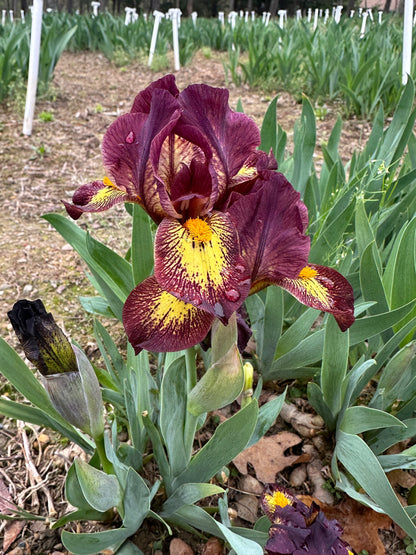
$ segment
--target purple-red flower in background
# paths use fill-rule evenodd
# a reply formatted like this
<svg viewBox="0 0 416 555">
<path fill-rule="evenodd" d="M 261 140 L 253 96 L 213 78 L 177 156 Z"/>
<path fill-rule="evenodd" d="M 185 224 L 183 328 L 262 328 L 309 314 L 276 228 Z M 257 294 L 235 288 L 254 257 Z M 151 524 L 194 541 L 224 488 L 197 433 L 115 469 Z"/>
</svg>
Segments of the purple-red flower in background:
<svg viewBox="0 0 416 555">
<path fill-rule="evenodd" d="M 155 263 L 154 274 L 136 286 L 127 299 L 123 313 L 123 320 L 128 337 L 137 353 L 143 348 L 154 351 L 176 351 L 192 346 L 204 339 L 216 317 L 226 324 L 232 313 L 238 310 L 248 295 L 274 283 L 283 287 L 305 304 L 333 314 L 342 330 L 347 329 L 354 322 L 352 289 L 347 280 L 334 270 L 308 263 L 309 239 L 305 234 L 308 221 L 306 208 L 299 195 L 283 175 L 274 171 L 277 165 L 273 155 L 257 150 L 261 137 L 255 123 L 243 114 L 232 111 L 228 105 L 228 90 L 193 84 L 179 93 L 173 76 L 169 75 L 153 83 L 136 97 L 131 112 L 120 117 L 108 128 L 103 141 L 103 162 L 109 177 L 83 185 L 74 194 L 72 204 L 64 203 L 69 215 L 76 219 L 84 212 L 100 212 L 120 202 L 134 202 L 140 204 L 158 226 L 154 246 Z"/>
<path fill-rule="evenodd" d="M 272 524 L 269 530 L 269 538 L 265 546 L 266 552 L 270 555 L 300 555 L 304 554 L 315 555 L 353 555 L 352 551 L 340 537 L 343 531 L 341 527 L 336 520 L 328 520 L 317 504 L 313 503 L 310 508 L 290 492 L 277 484 L 267 484 L 261 499 L 262 508 Z"/>
</svg>

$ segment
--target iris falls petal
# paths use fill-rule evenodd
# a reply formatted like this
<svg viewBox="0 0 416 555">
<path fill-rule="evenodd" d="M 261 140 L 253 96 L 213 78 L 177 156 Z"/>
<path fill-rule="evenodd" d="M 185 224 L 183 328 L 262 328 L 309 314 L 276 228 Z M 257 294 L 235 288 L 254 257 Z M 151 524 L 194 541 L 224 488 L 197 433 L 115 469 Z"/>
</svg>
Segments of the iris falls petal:
<svg viewBox="0 0 416 555">
<path fill-rule="evenodd" d="M 72 200 L 73 205 L 63 200 L 63 203 L 69 215 L 76 220 L 85 212 L 99 212 L 104 211 L 116 204 L 123 202 L 135 202 L 140 203 L 140 198 L 133 194 L 130 194 L 125 190 L 112 183 L 107 177 L 102 181 L 95 181 L 84 185 L 78 188 L 74 194 Z"/>
<path fill-rule="evenodd" d="M 153 275 L 136 286 L 127 298 L 123 311 L 123 322 L 129 340 L 137 355 L 143 348 L 155 352 L 168 352 L 177 351 L 188 348 L 203 340 L 209 331 L 214 320 L 212 315 L 188 303 L 181 301 L 161 288 Z"/>
<path fill-rule="evenodd" d="M 276 284 L 287 290 L 302 303 L 319 310 L 333 314 L 341 330 L 344 331 L 350 327 L 354 321 L 354 300 L 352 287 L 346 279 L 334 269 L 323 266 L 313 264 L 309 264 L 302 269 L 297 278 L 293 279 L 282 277 L 276 281 Z"/>
<path fill-rule="evenodd" d="M 215 212 L 204 218 L 187 219 L 183 224 L 177 220 L 167 218 L 159 225 L 155 239 L 155 276 L 162 288 L 184 301 L 194 304 L 227 322 L 232 312 L 238 309 L 248 294 L 250 287 L 249 274 L 245 262 L 241 259 L 237 232 L 230 219 L 224 214 Z"/>
</svg>

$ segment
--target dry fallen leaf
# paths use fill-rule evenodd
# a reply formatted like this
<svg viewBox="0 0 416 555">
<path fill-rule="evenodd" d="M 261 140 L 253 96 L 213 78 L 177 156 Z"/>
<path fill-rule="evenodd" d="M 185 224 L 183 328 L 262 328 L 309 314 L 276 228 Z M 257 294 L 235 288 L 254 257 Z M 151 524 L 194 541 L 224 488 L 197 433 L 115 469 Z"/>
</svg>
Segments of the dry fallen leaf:
<svg viewBox="0 0 416 555">
<path fill-rule="evenodd" d="M 25 525 L 25 521 L 18 520 L 8 521 L 4 529 L 2 553 L 5 554 L 9 548 L 17 538 Z"/>
<path fill-rule="evenodd" d="M 385 514 L 378 513 L 356 501 L 350 498 L 347 498 L 337 505 L 332 506 L 324 504 L 317 499 L 309 496 L 298 496 L 305 504 L 309 505 L 314 501 L 321 507 L 328 519 L 336 519 L 343 528 L 343 532 L 342 539 L 345 541 L 358 553 L 365 549 L 371 555 L 391 555 L 386 553 L 385 549 L 378 532 L 381 529 L 390 529 L 392 526 L 392 520 Z"/>
<path fill-rule="evenodd" d="M 257 443 L 237 456 L 233 461 L 238 470 L 242 474 L 248 474 L 247 464 L 251 463 L 255 470 L 257 479 L 263 483 L 271 483 L 275 482 L 276 474 L 285 468 L 299 461 L 299 455 L 293 455 L 285 456 L 285 451 L 290 448 L 300 443 L 303 440 L 295 434 L 288 432 L 282 432 L 278 434 L 261 438 Z"/>
</svg>

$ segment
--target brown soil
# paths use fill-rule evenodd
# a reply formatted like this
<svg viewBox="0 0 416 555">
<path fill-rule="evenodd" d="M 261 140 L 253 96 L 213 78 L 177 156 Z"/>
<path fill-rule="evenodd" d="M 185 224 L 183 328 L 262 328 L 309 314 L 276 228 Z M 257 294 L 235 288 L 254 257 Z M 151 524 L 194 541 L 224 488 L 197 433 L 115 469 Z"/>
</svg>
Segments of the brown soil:
<svg viewBox="0 0 416 555">
<path fill-rule="evenodd" d="M 116 116 L 129 110 L 135 95 L 152 81 L 166 72 L 155 73 L 141 63 L 118 69 L 100 54 L 86 53 L 76 54 L 64 53 L 57 66 L 53 83 L 54 99 L 38 100 L 32 136 L 27 137 L 22 134 L 22 115 L 16 112 L 16 106 L 0 105 L 0 144 L 1 164 L 0 171 L 2 216 L 0 222 L 0 336 L 14 347 L 17 343 L 7 317 L 7 312 L 19 298 L 42 298 L 47 308 L 75 341 L 92 350 L 91 319 L 80 306 L 77 295 L 92 295 L 93 291 L 83 273 L 83 266 L 76 254 L 41 216 L 49 212 L 65 213 L 60 199 L 69 200 L 77 185 L 103 177 L 100 148 L 104 133 Z M 16 439 L 16 429 L 13 423 L 5 421 L 0 426 L 0 474 L 11 491 L 22 495 L 22 505 L 29 510 L 35 508 L 32 494 L 23 495 L 29 488 L 27 464 L 23 456 L 22 429 Z M 41 478 L 46 479 L 55 501 L 55 508 L 60 515 L 67 508 L 62 499 L 63 470 L 73 455 L 56 450 L 57 440 L 47 431 L 49 439 L 41 451 L 36 443 L 36 434 L 29 430 L 30 447 Z M 89 215 L 82 218 L 80 225 L 105 241 L 108 245 L 124 254 L 129 239 L 123 210 L 116 208 L 103 215 Z M 23 527 L 12 546 L 14 555 L 60 552 L 59 534 L 50 532 L 42 523 Z M 200 82 L 215 86 L 226 86 L 222 61 L 215 58 L 208 59 L 198 54 L 190 65 L 177 72 L 177 82 L 180 90 L 191 83 Z M 241 97 L 245 112 L 260 124 L 272 95 L 230 85 L 230 104 L 233 108 Z M 368 135 L 369 127 L 367 123 L 351 121 L 345 123 L 341 141 L 343 155 L 347 161 L 355 149 L 360 147 Z M 287 94 L 281 93 L 278 102 L 278 121 L 288 133 L 290 150 L 294 122 L 301 114 L 301 107 Z M 318 121 L 318 145 L 328 138 L 338 114 L 329 106 L 324 121 Z M 47 511 L 47 499 L 40 488 L 38 512 Z M 43 112 L 53 113 L 53 121 L 42 121 L 38 116 Z M 0 381 L 0 393 L 7 394 L 10 389 Z M 60 466 L 54 459 L 56 451 L 63 462 Z M 318 147 L 316 156 L 318 161 L 320 156 Z"/>
</svg>

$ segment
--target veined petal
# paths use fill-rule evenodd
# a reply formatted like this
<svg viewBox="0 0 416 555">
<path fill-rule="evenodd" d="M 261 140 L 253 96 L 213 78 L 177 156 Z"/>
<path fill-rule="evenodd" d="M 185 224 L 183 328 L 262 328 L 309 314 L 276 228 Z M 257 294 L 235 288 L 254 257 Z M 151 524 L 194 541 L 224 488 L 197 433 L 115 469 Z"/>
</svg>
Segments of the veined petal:
<svg viewBox="0 0 416 555">
<path fill-rule="evenodd" d="M 231 314 L 239 308 L 249 292 L 250 282 L 247 266 L 240 256 L 238 236 L 235 227 L 224 213 L 213 213 L 209 217 L 190 219 L 183 224 L 176 220 L 168 218 L 162 221 L 158 228 L 155 239 L 155 276 L 161 287 L 184 301 L 194 304 L 220 318 L 226 323 Z"/>
<path fill-rule="evenodd" d="M 254 121 L 244 114 L 232 111 L 228 106 L 229 92 L 225 89 L 215 88 L 202 84 L 191 85 L 181 92 L 178 99 L 183 109 L 183 115 L 181 119 L 181 124 L 186 124 L 198 129 L 202 132 L 210 146 L 213 154 L 212 164 L 218 177 L 219 196 L 223 194 L 231 178 L 238 173 L 245 161 L 260 143 L 260 133 Z"/>
<path fill-rule="evenodd" d="M 177 97 L 179 95 L 179 91 L 175 83 L 175 76 L 171 74 L 165 76 L 160 79 L 153 82 L 145 89 L 138 94 L 135 99 L 130 113 L 150 113 L 153 92 L 157 89 L 162 89 L 168 91 L 173 97 Z"/>
<path fill-rule="evenodd" d="M 250 187 L 259 176 L 261 171 L 270 170 L 277 170 L 277 162 L 271 150 L 268 156 L 264 151 L 256 150 L 249 155 L 237 173 L 231 178 L 230 186 L 235 190 L 242 193 L 247 193 Z"/>
<path fill-rule="evenodd" d="M 176 99 L 166 90 L 156 88 L 153 92 L 149 113 L 129 113 L 119 117 L 109 128 L 104 137 L 102 149 L 104 165 L 109 173 L 119 185 L 132 188 L 141 199 L 146 210 L 157 223 L 167 215 L 174 217 L 180 217 L 171 205 L 168 193 L 163 185 L 156 180 L 150 154 L 153 143 L 162 144 L 171 133 L 181 114 L 181 109 Z"/>
<path fill-rule="evenodd" d="M 153 275 L 136 286 L 127 298 L 123 311 L 123 322 L 129 340 L 137 354 L 143 349 L 158 352 L 166 352 L 177 351 L 188 348 L 203 340 L 209 331 L 214 320 L 212 315 L 188 303 L 183 302 L 162 289 Z"/>
<path fill-rule="evenodd" d="M 291 279 L 282 276 L 275 283 L 288 291 L 303 304 L 317 309 L 326 312 L 333 314 L 341 330 L 344 331 L 350 327 L 354 322 L 354 300 L 352 287 L 346 279 L 334 269 L 323 266 L 312 264 L 308 264 L 301 271 L 296 279 Z"/>
<path fill-rule="evenodd" d="M 227 212 L 237 228 L 240 241 L 241 254 L 250 269 L 253 292 L 272 283 L 282 275 L 292 278 L 298 277 L 300 271 L 307 263 L 309 251 L 310 239 L 304 234 L 307 223 L 307 209 L 300 199 L 300 196 L 282 174 L 267 171 L 267 180 L 258 179 L 250 194 L 246 195 L 232 193 Z"/>
<path fill-rule="evenodd" d="M 130 194 L 125 190 L 112 183 L 107 177 L 102 181 L 95 181 L 84 185 L 78 188 L 74 194 L 72 200 L 73 204 L 63 201 L 68 214 L 75 220 L 79 218 L 83 212 L 101 212 L 106 210 L 116 204 L 123 202 L 132 202 L 141 203 L 139 197 L 133 194 Z"/>
</svg>

